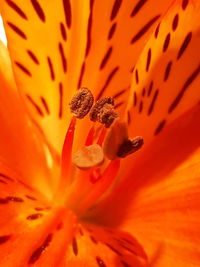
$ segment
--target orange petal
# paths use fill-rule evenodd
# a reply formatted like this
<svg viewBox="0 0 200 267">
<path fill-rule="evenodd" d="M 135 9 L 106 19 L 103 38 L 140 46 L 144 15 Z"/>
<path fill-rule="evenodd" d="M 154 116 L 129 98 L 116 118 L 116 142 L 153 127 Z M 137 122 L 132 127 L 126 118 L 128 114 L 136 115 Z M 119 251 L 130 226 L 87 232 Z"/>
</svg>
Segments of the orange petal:
<svg viewBox="0 0 200 267">
<path fill-rule="evenodd" d="M 87 225 L 81 226 L 76 217 L 72 212 L 62 207 L 53 207 L 37 192 L 25 184 L 21 182 L 21 178 L 0 164 L 0 211 L 3 215 L 0 219 L 0 265 L 5 267 L 20 266 L 58 266 L 62 267 L 78 266 L 86 264 L 91 267 L 96 266 L 113 266 L 121 264 L 123 266 L 131 266 L 135 264 L 139 267 L 147 266 L 147 258 L 144 251 L 135 238 L 128 234 L 112 229 Z"/>
<path fill-rule="evenodd" d="M 200 39 L 199 33 L 200 29 L 199 21 L 200 11 L 200 5 L 198 1 L 176 1 L 156 29 L 147 43 L 135 67 L 128 107 L 128 111 L 130 127 L 130 132 L 136 135 L 142 135 L 146 143 L 153 136 L 157 136 L 164 127 L 172 121 L 199 102 L 200 98 L 199 90 L 200 72 L 200 55 L 199 53 Z"/>
<path fill-rule="evenodd" d="M 154 0 L 149 3 L 145 1 L 137 1 L 133 3 L 127 0 L 98 1 L 88 0 L 83 2 L 79 0 L 75 2 L 69 0 L 65 1 L 52 1 L 45 4 L 41 1 L 35 0 L 29 1 L 25 6 L 23 0 L 1 0 L 1 8 L 7 35 L 10 52 L 17 84 L 21 91 L 31 113 L 45 133 L 48 139 L 58 151 L 61 151 L 67 125 L 69 121 L 69 113 L 68 104 L 74 91 L 81 86 L 88 86 L 95 94 L 97 98 L 107 94 L 116 96 L 118 108 L 125 102 L 130 83 L 131 71 L 150 31 L 168 7 L 172 0 L 167 0 L 161 3 Z"/>
<path fill-rule="evenodd" d="M 200 252 L 199 248 L 200 234 L 199 221 L 200 189 L 199 185 L 200 181 L 200 149 L 199 151 L 200 143 L 199 139 L 200 133 L 200 106 L 198 105 L 170 124 L 166 128 L 152 143 L 144 148 L 141 154 L 136 157 L 132 162 L 132 168 L 125 180 L 102 205 L 96 208 L 96 212 L 92 216 L 99 218 L 99 222 L 110 225 L 115 221 L 115 225 L 135 235 L 140 241 L 148 255 L 152 266 L 160 266 L 167 267 L 173 265 L 175 261 L 177 266 L 185 267 L 190 266 L 198 266 L 200 259 Z M 112 213 L 108 211 L 112 208 Z"/>
<path fill-rule="evenodd" d="M 58 266 L 76 267 L 83 266 L 93 267 L 97 266 L 101 267 L 112 266 L 122 266 L 126 267 L 131 266 L 135 266 L 142 267 L 147 266 L 147 258 L 145 253 L 143 249 L 139 244 L 136 239 L 127 233 L 110 228 L 95 226 L 91 224 L 83 224 L 78 227 L 66 254 L 66 259 L 62 261 L 62 265 Z"/>
<path fill-rule="evenodd" d="M 0 123 L 1 127 L 0 136 L 0 159 L 7 165 L 21 175 L 26 182 L 33 186 L 44 187 L 48 188 L 47 177 L 48 173 L 47 166 L 46 157 L 44 153 L 44 146 L 42 138 L 36 135 L 36 129 L 33 129 L 25 109 L 18 95 L 12 74 L 10 61 L 7 50 L 4 45 L 0 42 Z"/>
</svg>

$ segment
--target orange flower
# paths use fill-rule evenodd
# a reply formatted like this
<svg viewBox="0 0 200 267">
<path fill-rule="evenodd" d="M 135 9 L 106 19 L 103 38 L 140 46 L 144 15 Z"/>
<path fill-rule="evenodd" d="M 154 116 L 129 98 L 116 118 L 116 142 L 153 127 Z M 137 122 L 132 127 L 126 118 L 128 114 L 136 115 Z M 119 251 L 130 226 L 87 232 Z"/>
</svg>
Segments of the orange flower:
<svg viewBox="0 0 200 267">
<path fill-rule="evenodd" d="M 45 266 L 59 267 L 82 266 L 96 267 L 115 266 L 143 266 L 166 267 L 170 266 L 193 267 L 200 265 L 200 231 L 199 222 L 200 188 L 199 183 L 200 171 L 199 162 L 200 110 L 199 106 L 200 38 L 200 2 L 195 0 L 167 0 L 163 1 L 93 0 L 80 1 L 0 0 L 0 6 L 8 41 L 8 46 L 11 63 L 6 49 L 1 43 L 0 52 L 0 210 L 0 266 L 6 267 Z M 78 170 L 71 162 L 71 157 L 84 143 L 101 142 L 106 132 L 98 132 L 99 125 L 95 125 L 86 118 L 75 123 L 75 119 L 71 119 L 68 104 L 77 89 L 85 85 L 92 90 L 96 100 L 106 96 L 114 96 L 117 110 L 127 123 L 130 136 L 143 135 L 145 142 L 144 149 L 122 160 L 117 159 L 106 163 L 100 167 L 87 170 Z"/>
</svg>

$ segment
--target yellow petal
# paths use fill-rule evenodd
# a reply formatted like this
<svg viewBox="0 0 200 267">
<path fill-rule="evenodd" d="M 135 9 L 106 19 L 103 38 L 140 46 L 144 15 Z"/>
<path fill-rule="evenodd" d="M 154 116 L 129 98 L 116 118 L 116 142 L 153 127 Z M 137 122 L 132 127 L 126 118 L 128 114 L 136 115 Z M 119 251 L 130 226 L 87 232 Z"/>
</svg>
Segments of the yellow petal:
<svg viewBox="0 0 200 267">
<path fill-rule="evenodd" d="M 199 21 L 200 9 L 200 5 L 198 1 L 182 1 L 174 4 L 167 13 L 147 43 L 135 67 L 128 107 L 128 114 L 130 126 L 130 132 L 136 135 L 142 135 L 146 143 L 152 136 L 156 136 L 172 121 L 199 102 L 200 98 L 199 90 L 200 72 L 200 56 L 199 51 L 200 41 L 200 37 L 199 33 L 200 29 Z"/>
<path fill-rule="evenodd" d="M 0 160 L 20 174 L 26 182 L 33 186 L 43 187 L 44 185 L 48 185 L 47 181 L 48 169 L 44 151 L 45 145 L 41 136 L 36 135 L 36 129 L 32 125 L 21 100 L 18 94 L 12 74 L 11 64 L 6 47 L 0 42 L 0 123 L 1 127 L 0 134 Z"/>
<path fill-rule="evenodd" d="M 45 3 L 37 0 L 28 1 L 24 4 L 23 0 L 1 0 L 1 8 L 8 39 L 8 44 L 12 60 L 15 75 L 17 83 L 32 115 L 46 134 L 49 140 L 60 152 L 69 118 L 68 104 L 75 90 L 81 86 L 87 86 L 92 90 L 97 98 L 107 94 L 116 96 L 118 107 L 122 105 L 126 98 L 130 82 L 131 73 L 130 73 L 150 31 L 168 7 L 172 0 L 167 0 L 161 3 L 154 0 L 150 2 L 144 1 L 121 1 L 117 0 L 109 1 L 96 1 L 90 0 L 84 1 L 53 1 Z"/>
</svg>

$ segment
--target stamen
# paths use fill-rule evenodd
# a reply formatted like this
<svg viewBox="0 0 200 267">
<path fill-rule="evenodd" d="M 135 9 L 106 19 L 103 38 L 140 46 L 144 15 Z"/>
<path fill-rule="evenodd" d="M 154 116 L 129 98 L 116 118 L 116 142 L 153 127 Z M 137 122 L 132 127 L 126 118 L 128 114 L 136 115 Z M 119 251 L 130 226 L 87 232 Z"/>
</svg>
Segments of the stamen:
<svg viewBox="0 0 200 267">
<path fill-rule="evenodd" d="M 114 109 L 114 99 L 110 97 L 106 98 L 104 98 L 97 101 L 95 105 L 93 107 L 89 115 L 90 115 L 90 119 L 95 122 L 97 121 L 103 124 L 107 128 L 109 128 L 113 122 L 118 116 Z"/>
<path fill-rule="evenodd" d="M 93 145 L 83 147 L 83 148 L 76 152 L 72 159 L 74 164 L 79 168 L 82 169 L 87 169 L 92 167 L 97 166 L 103 162 L 104 158 L 104 156 L 102 148 L 97 144 L 93 144 Z"/>
<path fill-rule="evenodd" d="M 129 139 L 124 141 L 120 147 L 119 148 L 117 154 L 118 157 L 123 158 L 130 154 L 134 153 L 135 152 L 141 148 L 144 143 L 143 138 L 139 136 L 131 140 Z"/>
<path fill-rule="evenodd" d="M 94 100 L 94 98 L 91 92 L 88 88 L 80 88 L 72 99 L 70 103 L 69 103 L 71 111 L 75 117 L 79 118 L 80 119 L 84 118 L 87 115 L 91 108 L 93 104 Z"/>
<path fill-rule="evenodd" d="M 94 125 L 90 130 L 87 137 L 85 142 L 85 146 L 87 146 L 92 145 L 94 137 L 95 130 L 94 127 Z"/>
<path fill-rule="evenodd" d="M 108 159 L 113 160 L 117 158 L 117 155 L 119 148 L 128 138 L 128 132 L 126 123 L 121 121 L 118 117 L 114 122 L 109 130 L 107 135 L 103 144 L 103 151 L 105 155 Z"/>
</svg>

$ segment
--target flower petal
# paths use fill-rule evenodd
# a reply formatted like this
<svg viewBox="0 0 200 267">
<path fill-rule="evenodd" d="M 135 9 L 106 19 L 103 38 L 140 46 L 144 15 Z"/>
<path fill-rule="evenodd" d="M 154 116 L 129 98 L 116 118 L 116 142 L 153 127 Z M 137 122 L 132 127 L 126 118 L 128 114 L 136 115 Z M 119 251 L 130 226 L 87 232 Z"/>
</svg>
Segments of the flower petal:
<svg viewBox="0 0 200 267">
<path fill-rule="evenodd" d="M 1 0 L 2 13 L 7 34 L 8 42 L 14 70 L 17 83 L 23 94 L 23 98 L 27 103 L 32 115 L 37 121 L 55 148 L 61 151 L 67 124 L 69 124 L 69 110 L 66 109 L 74 91 L 81 86 L 88 86 L 95 94 L 97 99 L 105 94 L 114 95 L 117 101 L 117 107 L 121 106 L 125 101 L 130 84 L 131 70 L 145 42 L 149 32 L 169 6 L 172 0 L 166 0 L 159 4 L 156 0 L 148 1 L 136 1 L 132 2 L 125 0 L 100 1 L 88 0 L 83 2 L 79 0 L 75 2 L 69 0 L 65 1 L 53 1 L 45 3 L 35 0 L 28 1 L 25 6 L 23 0 Z"/>
<path fill-rule="evenodd" d="M 32 188 L 21 182 L 21 178 L 0 163 L 0 211 L 3 215 L 0 219 L 0 265 L 10 267 L 15 263 L 15 266 L 24 266 L 33 265 L 38 267 L 47 266 L 80 266 L 86 264 L 89 266 L 113 266 L 117 265 L 126 266 L 131 266 L 135 264 L 139 267 L 147 266 L 147 258 L 144 251 L 135 238 L 128 234 L 116 230 L 90 225 L 85 225 L 81 226 L 73 212 L 61 207 L 52 206 L 35 191 Z"/>
<path fill-rule="evenodd" d="M 4 45 L 0 42 L 0 123 L 1 127 L 0 136 L 0 158 L 5 164 L 13 169 L 23 177 L 26 182 L 33 186 L 43 186 L 48 184 L 46 180 L 48 174 L 46 157 L 44 151 L 44 147 L 43 138 L 36 134 L 36 129 L 31 124 L 26 111 L 18 95 L 12 74 L 10 61 L 7 50 Z"/>
<path fill-rule="evenodd" d="M 200 72 L 200 55 L 199 53 L 200 39 L 199 33 L 200 29 L 199 21 L 200 9 L 200 5 L 198 1 L 176 1 L 158 26 L 146 45 L 135 67 L 128 109 L 128 114 L 131 132 L 137 135 L 142 135 L 146 143 L 153 136 L 158 135 L 165 126 L 172 121 L 199 102 L 200 98 L 199 90 Z"/>
<path fill-rule="evenodd" d="M 198 126 L 200 122 L 200 106 L 198 105 L 170 124 L 166 128 L 150 145 L 146 146 L 141 154 L 132 163 L 132 170 L 126 178 L 107 200 L 96 209 L 95 217 L 101 218 L 101 223 L 109 225 L 114 222 L 124 230 L 134 234 L 140 241 L 148 255 L 152 266 L 161 266 L 165 267 L 169 266 L 176 261 L 177 266 L 188 267 L 198 266 L 200 259 L 199 243 L 200 239 L 199 216 L 200 194 L 200 160 L 200 140 L 199 142 L 200 129 Z M 112 207 L 112 213 L 106 212 Z"/>
<path fill-rule="evenodd" d="M 147 258 L 145 253 L 143 249 L 140 245 L 137 240 L 127 233 L 115 229 L 98 226 L 95 226 L 91 224 L 84 224 L 79 226 L 71 243 L 71 247 L 68 249 L 66 257 L 66 262 L 64 266 L 69 266 L 69 267 L 85 265 L 90 267 L 97 266 L 101 267 L 112 266 L 135 266 L 142 267 L 147 266 Z"/>
</svg>

